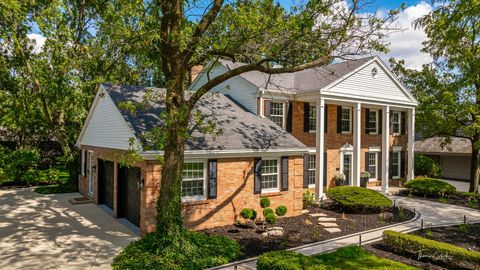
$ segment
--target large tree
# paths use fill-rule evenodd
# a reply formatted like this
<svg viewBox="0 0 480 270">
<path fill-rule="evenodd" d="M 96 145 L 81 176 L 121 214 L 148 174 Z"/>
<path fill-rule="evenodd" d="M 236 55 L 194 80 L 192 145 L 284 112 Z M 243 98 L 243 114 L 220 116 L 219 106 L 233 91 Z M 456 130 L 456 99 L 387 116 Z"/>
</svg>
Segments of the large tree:
<svg viewBox="0 0 480 270">
<path fill-rule="evenodd" d="M 402 75 L 403 80 L 413 91 L 420 103 L 416 117 L 418 130 L 426 137 L 441 135 L 445 138 L 443 144 L 449 144 L 452 136 L 462 137 L 471 141 L 472 149 L 470 179 L 470 192 L 478 192 L 479 179 L 480 141 L 480 1 L 457 0 L 441 3 L 434 11 L 415 22 L 416 26 L 423 28 L 428 38 L 424 43 L 423 51 L 430 54 L 434 58 L 434 63 L 424 66 L 421 71 L 404 69 L 403 62 L 393 62 L 396 72 Z"/>
</svg>

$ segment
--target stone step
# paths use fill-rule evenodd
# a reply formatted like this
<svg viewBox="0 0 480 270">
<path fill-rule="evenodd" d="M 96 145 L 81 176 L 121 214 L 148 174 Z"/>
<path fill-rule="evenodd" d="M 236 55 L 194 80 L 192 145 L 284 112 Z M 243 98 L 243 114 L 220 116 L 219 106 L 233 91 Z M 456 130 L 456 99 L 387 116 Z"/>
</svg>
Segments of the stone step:
<svg viewBox="0 0 480 270">
<path fill-rule="evenodd" d="M 336 218 L 328 217 L 320 217 L 319 219 L 318 217 L 318 222 L 329 222 L 338 220 Z"/>
<path fill-rule="evenodd" d="M 302 212 L 302 214 L 309 213 L 309 210 L 307 209 L 303 209 L 305 210 L 302 210 L 301 214 Z"/>
<path fill-rule="evenodd" d="M 315 217 L 325 217 L 328 215 L 321 213 L 312 213 L 314 214 L 309 214 L 310 216 Z"/>
<path fill-rule="evenodd" d="M 330 233 L 334 233 L 341 232 L 341 229 L 337 228 L 326 228 L 324 229 Z"/>
<path fill-rule="evenodd" d="M 318 223 L 318 225 L 328 228 L 338 228 L 338 224 L 334 222 L 324 222 L 322 223 Z"/>
</svg>

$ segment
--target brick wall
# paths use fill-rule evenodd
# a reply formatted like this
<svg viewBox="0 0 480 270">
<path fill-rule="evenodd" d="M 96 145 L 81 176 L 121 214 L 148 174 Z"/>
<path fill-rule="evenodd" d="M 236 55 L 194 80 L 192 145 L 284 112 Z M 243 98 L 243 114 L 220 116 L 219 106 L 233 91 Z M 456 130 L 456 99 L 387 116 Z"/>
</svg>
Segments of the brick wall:
<svg viewBox="0 0 480 270">
<path fill-rule="evenodd" d="M 334 186 L 333 178 L 338 172 L 340 168 L 340 154 L 339 149 L 347 143 L 353 144 L 353 134 L 341 134 L 337 133 L 337 106 L 333 104 L 328 104 L 327 109 L 327 132 L 325 135 L 325 150 L 327 153 L 327 171 L 326 169 L 328 187 Z M 316 133 L 304 132 L 304 103 L 294 101 L 292 105 L 293 109 L 293 116 L 292 135 L 311 148 L 316 146 Z M 360 168 L 362 172 L 365 168 L 365 154 L 368 150 L 369 147 L 382 147 L 382 135 L 365 134 L 366 125 L 365 120 L 365 108 L 362 108 L 361 127 L 361 160 Z M 402 135 L 398 136 L 390 136 L 390 146 L 403 146 L 405 151 L 407 145 L 408 139 L 406 135 Z M 378 158 L 379 164 L 381 164 L 381 154 Z"/>
</svg>

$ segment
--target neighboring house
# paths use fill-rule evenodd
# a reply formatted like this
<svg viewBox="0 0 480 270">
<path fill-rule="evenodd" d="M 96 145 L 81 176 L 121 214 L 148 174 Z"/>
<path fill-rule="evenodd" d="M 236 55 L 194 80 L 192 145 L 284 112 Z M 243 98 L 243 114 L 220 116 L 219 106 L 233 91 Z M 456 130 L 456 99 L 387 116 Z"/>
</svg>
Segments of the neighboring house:
<svg viewBox="0 0 480 270">
<path fill-rule="evenodd" d="M 430 138 L 421 140 L 415 142 L 415 153 L 422 154 L 431 158 L 438 162 L 442 168 L 443 173 L 442 178 L 456 180 L 470 180 L 471 156 L 472 151 L 471 148 L 471 141 L 465 138 L 453 137 L 451 143 L 442 147 L 442 142 L 443 138 L 439 137 Z"/>
<path fill-rule="evenodd" d="M 360 172 L 365 170 L 371 172 L 371 185 L 381 184 L 385 193 L 390 183 L 413 178 L 414 112 L 417 102 L 378 58 L 372 57 L 289 74 L 270 76 L 257 72 L 250 72 L 233 78 L 217 87 L 201 99 L 196 108 L 204 118 L 213 120 L 223 132 L 204 135 L 196 129 L 186 146 L 182 188 L 183 214 L 189 228 L 198 229 L 231 224 L 237 219 L 242 208 L 257 208 L 261 197 L 271 197 L 273 207 L 285 204 L 288 208 L 288 215 L 301 214 L 303 191 L 314 188 L 319 197 L 323 197 L 325 189 L 334 186 L 333 176 L 342 171 L 346 176 L 348 185 L 359 185 Z M 158 157 L 163 155 L 161 151 L 140 150 L 141 161 L 129 169 L 119 166 L 120 157 L 132 146 L 145 147 L 144 132 L 163 123 L 158 116 L 165 105 L 149 103 L 136 113 L 129 113 L 124 103 L 142 103 L 145 92 L 164 93 L 163 89 L 102 84 L 97 94 L 77 143 L 81 150 L 80 192 L 112 210 L 113 216 L 126 219 L 140 228 L 142 234 L 155 229 L 156 201 L 160 185 L 161 167 Z M 239 64 L 222 60 L 220 65 L 202 71 L 192 84 L 193 91 L 207 81 L 206 71 L 210 70 L 210 79 Z"/>
<path fill-rule="evenodd" d="M 305 145 L 268 119 L 259 117 L 247 111 L 225 95 L 206 94 L 196 106 L 204 119 L 214 119 L 222 133 L 215 135 L 209 134 L 205 135 L 194 128 L 186 147 L 182 189 L 183 211 L 187 226 L 196 229 L 233 224 L 243 207 L 258 208 L 260 197 L 268 193 L 274 206 L 287 205 L 290 216 L 298 214 L 302 211 L 302 196 L 304 188 L 303 155 L 309 151 Z M 161 166 L 158 158 L 163 152 L 153 150 L 139 152 L 143 160 L 130 168 L 120 166 L 120 158 L 130 147 L 131 141 L 135 145 L 143 146 L 143 132 L 163 123 L 158 117 L 165 104 L 152 103 L 133 113 L 120 109 L 122 104 L 131 103 L 142 103 L 146 92 L 162 95 L 163 89 L 102 84 L 96 96 L 77 144 L 81 150 L 81 174 L 79 178 L 79 192 L 93 199 L 95 203 L 104 204 L 112 213 L 114 217 L 122 218 L 139 227 L 142 234 L 154 230 L 156 222 L 156 197 L 159 192 L 161 172 Z"/>
<path fill-rule="evenodd" d="M 316 186 L 316 192 L 322 197 L 326 188 L 333 186 L 335 175 L 340 172 L 345 173 L 349 185 L 359 185 L 360 172 L 369 171 L 371 175 L 371 184 L 381 184 L 383 192 L 388 190 L 389 180 L 413 179 L 414 115 L 417 102 L 408 90 L 404 88 L 387 67 L 377 56 L 360 59 L 332 64 L 325 67 L 315 68 L 293 73 L 274 75 L 270 75 L 259 72 L 248 72 L 233 78 L 216 87 L 211 91 L 227 94 L 243 105 L 247 109 L 258 116 L 268 118 L 300 140 L 310 148 L 311 187 Z M 192 86 L 192 91 L 202 86 L 207 80 L 243 64 L 225 60 L 221 60 L 219 65 L 205 68 L 203 73 L 199 74 Z M 315 176 L 323 180 L 324 185 L 315 185 Z"/>
</svg>

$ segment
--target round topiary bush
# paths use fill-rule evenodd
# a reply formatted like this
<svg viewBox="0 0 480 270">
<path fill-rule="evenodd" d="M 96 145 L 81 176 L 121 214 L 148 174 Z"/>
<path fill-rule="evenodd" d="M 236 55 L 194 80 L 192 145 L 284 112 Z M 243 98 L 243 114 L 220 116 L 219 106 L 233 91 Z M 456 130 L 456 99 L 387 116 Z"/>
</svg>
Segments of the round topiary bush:
<svg viewBox="0 0 480 270">
<path fill-rule="evenodd" d="M 366 188 L 347 186 L 341 186 L 339 187 L 334 187 L 327 190 L 326 194 L 329 199 L 333 200 L 335 204 L 342 208 L 344 211 L 352 213 L 377 212 L 380 212 L 385 209 L 392 206 L 392 201 L 385 196 L 375 191 Z"/>
<path fill-rule="evenodd" d="M 414 164 L 414 168 L 415 174 L 432 178 L 438 178 L 442 176 L 442 168 L 437 162 L 430 158 L 426 156 L 422 155 L 415 155 Z M 407 179 L 410 180 L 412 179 Z"/>
<path fill-rule="evenodd" d="M 273 209 L 269 208 L 265 208 L 263 211 L 263 214 L 265 217 L 269 214 L 274 214 L 274 213 Z"/>
<path fill-rule="evenodd" d="M 250 209 L 252 213 L 251 220 L 255 220 L 257 217 L 257 211 L 253 209 Z"/>
<path fill-rule="evenodd" d="M 265 215 L 265 220 L 267 224 L 271 225 L 275 224 L 277 218 L 275 214 L 273 212 L 271 213 L 267 213 L 269 214 Z"/>
<path fill-rule="evenodd" d="M 265 253 L 258 257 L 256 266 L 258 270 L 301 270 L 305 269 L 314 270 L 320 270 L 327 269 L 325 265 L 322 265 L 321 261 L 312 256 L 307 256 L 291 251 L 279 250 L 281 251 L 274 251 Z"/>
<path fill-rule="evenodd" d="M 287 207 L 283 205 L 279 206 L 275 209 L 275 211 L 276 215 L 281 216 L 279 217 L 286 215 L 287 211 Z"/>
<path fill-rule="evenodd" d="M 267 197 L 265 197 L 261 199 L 260 202 L 260 206 L 263 208 L 270 207 L 270 199 Z"/>
<path fill-rule="evenodd" d="M 409 191 L 410 193 L 418 196 L 435 197 L 439 197 L 451 194 L 456 192 L 456 188 L 452 185 L 444 181 L 438 179 L 428 178 L 419 178 L 406 182 L 405 186 Z"/>
<path fill-rule="evenodd" d="M 252 209 L 245 208 L 241 210 L 240 215 L 242 218 L 247 219 L 252 219 L 253 214 L 251 210 Z"/>
</svg>

